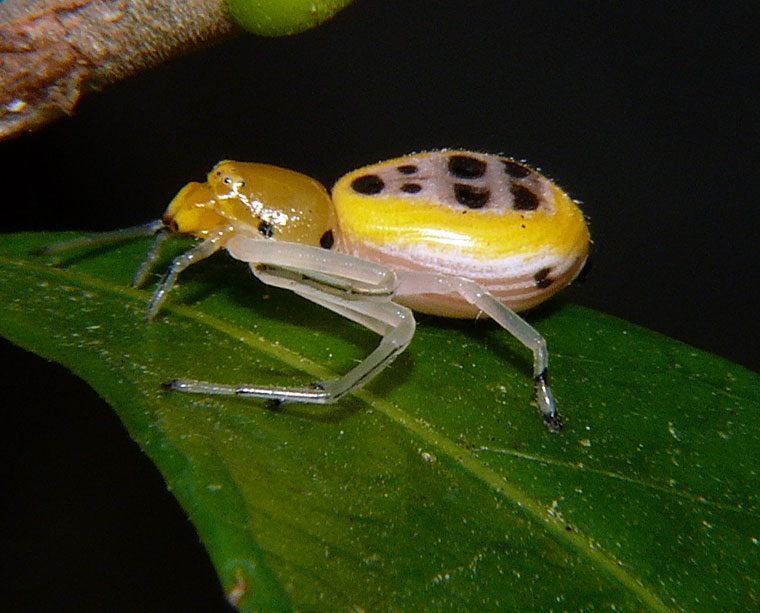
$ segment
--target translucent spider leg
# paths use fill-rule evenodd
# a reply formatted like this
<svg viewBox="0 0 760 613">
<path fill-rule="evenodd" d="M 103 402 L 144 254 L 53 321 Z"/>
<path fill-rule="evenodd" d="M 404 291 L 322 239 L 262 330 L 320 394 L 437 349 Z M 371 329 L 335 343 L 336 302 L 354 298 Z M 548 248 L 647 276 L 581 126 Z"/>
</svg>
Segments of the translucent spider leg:
<svg viewBox="0 0 760 613">
<path fill-rule="evenodd" d="M 560 432 L 564 424 L 558 412 L 551 388 L 548 383 L 548 354 L 546 341 L 535 329 L 513 311 L 504 305 L 484 288 L 477 283 L 468 279 L 431 273 L 411 271 L 397 272 L 399 281 L 396 296 L 424 294 L 458 294 L 492 318 L 524 345 L 533 352 L 534 360 L 533 374 L 538 408 L 547 427 L 553 432 Z"/>
<path fill-rule="evenodd" d="M 179 256 L 175 257 L 163 277 L 158 287 L 153 294 L 148 305 L 146 317 L 150 322 L 160 309 L 168 294 L 176 284 L 178 275 L 189 266 L 212 255 L 224 246 L 225 230 L 220 230 L 213 233 L 207 238 Z M 152 249 L 141 266 L 136 276 L 147 274 L 149 268 L 156 256 Z"/>
<path fill-rule="evenodd" d="M 160 255 L 161 248 L 169 234 L 169 230 L 161 220 L 156 220 L 144 224 L 114 231 L 95 234 L 50 244 L 43 247 L 36 251 L 36 255 L 56 254 L 86 246 L 90 247 L 123 241 L 140 237 L 155 236 L 154 240 L 145 258 L 133 277 L 132 287 L 139 287 L 145 280 L 153 265 Z"/>
<path fill-rule="evenodd" d="M 143 284 L 149 273 L 159 256 L 162 248 L 166 240 L 170 235 L 169 231 L 164 225 L 155 232 L 155 237 L 153 242 L 143 261 L 133 277 L 132 283 L 132 287 L 137 288 Z"/>
<path fill-rule="evenodd" d="M 290 243 L 278 243 L 248 238 L 241 241 L 249 245 L 232 245 L 233 256 L 255 257 L 250 266 L 258 278 L 269 285 L 285 288 L 362 325 L 381 335 L 381 341 L 374 351 L 344 376 L 305 387 L 276 387 L 251 384 L 225 385 L 193 380 L 178 379 L 165 383 L 166 388 L 192 393 L 272 399 L 283 402 L 292 401 L 322 404 L 335 402 L 345 394 L 367 383 L 407 347 L 414 333 L 415 321 L 410 310 L 391 301 L 393 286 L 388 283 L 395 280 L 393 273 L 381 266 L 337 253 Z M 319 269 L 311 271 L 305 266 L 307 261 Z M 290 268 L 297 263 L 298 269 Z"/>
<path fill-rule="evenodd" d="M 85 246 L 95 246 L 137 238 L 150 236 L 154 235 L 166 227 L 161 220 L 155 220 L 150 222 L 143 224 L 113 231 L 99 233 L 80 237 L 47 245 L 39 249 L 34 253 L 37 255 L 43 255 L 59 253 Z"/>
<path fill-rule="evenodd" d="M 241 234 L 231 235 L 224 246 L 232 257 L 250 264 L 255 275 L 262 266 L 271 265 L 283 271 L 288 269 L 296 273 L 307 273 L 309 278 L 318 283 L 323 290 L 327 291 L 328 287 L 344 297 L 356 293 L 364 297 L 376 295 L 384 299 L 395 292 L 397 281 L 395 273 L 385 266 L 366 260 L 317 247 L 293 243 L 272 241 Z"/>
</svg>

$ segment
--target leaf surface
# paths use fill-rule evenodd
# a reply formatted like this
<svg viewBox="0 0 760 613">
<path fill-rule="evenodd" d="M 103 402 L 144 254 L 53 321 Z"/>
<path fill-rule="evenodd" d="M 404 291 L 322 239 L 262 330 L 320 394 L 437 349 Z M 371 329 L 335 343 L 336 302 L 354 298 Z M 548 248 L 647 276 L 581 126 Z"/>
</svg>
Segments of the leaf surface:
<svg viewBox="0 0 760 613">
<path fill-rule="evenodd" d="M 757 607 L 760 594 L 760 377 L 738 365 L 611 317 L 567 303 L 527 315 L 549 342 L 554 392 L 568 425 L 562 435 L 549 435 L 531 404 L 530 354 L 493 324 L 422 318 L 410 348 L 366 388 L 332 406 L 287 405 L 274 412 L 258 401 L 186 395 L 162 390 L 158 383 L 179 376 L 229 383 L 303 384 L 345 372 L 378 342 L 371 333 L 289 293 L 260 285 L 241 264 L 221 255 L 188 270 L 153 324 L 143 321 L 150 290 L 133 290 L 128 283 L 148 247 L 145 241 L 73 252 L 57 258 L 29 256 L 33 249 L 62 238 L 58 234 L 5 235 L 0 242 L 0 333 L 28 350 L 61 363 L 89 382 L 116 410 L 132 436 L 152 458 L 198 530 L 228 594 L 242 610 L 306 608 L 382 610 L 432 608 L 578 610 L 601 607 L 664 610 L 738 610 Z"/>
</svg>

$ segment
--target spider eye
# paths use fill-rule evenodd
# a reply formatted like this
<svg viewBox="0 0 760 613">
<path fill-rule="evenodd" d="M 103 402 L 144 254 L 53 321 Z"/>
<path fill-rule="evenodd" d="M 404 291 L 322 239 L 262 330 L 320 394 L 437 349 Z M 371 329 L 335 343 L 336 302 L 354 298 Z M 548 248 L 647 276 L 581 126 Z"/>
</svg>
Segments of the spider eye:
<svg viewBox="0 0 760 613">
<path fill-rule="evenodd" d="M 168 214 L 164 214 L 161 221 L 165 227 L 169 229 L 173 233 L 178 233 L 179 231 L 178 223 L 174 217 Z"/>
<path fill-rule="evenodd" d="M 325 232 L 321 237 L 319 242 L 321 247 L 325 249 L 331 249 L 334 244 L 334 235 L 331 229 Z"/>
<path fill-rule="evenodd" d="M 272 224 L 267 221 L 263 220 L 259 223 L 257 230 L 265 237 L 270 238 L 273 236 L 274 230 Z"/>
</svg>

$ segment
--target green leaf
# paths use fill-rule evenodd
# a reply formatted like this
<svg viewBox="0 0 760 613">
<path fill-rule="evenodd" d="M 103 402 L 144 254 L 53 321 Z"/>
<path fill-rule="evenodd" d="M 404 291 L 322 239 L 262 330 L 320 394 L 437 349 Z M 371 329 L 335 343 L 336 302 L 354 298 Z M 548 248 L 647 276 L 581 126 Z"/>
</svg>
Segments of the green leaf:
<svg viewBox="0 0 760 613">
<path fill-rule="evenodd" d="M 128 282 L 148 247 L 145 241 L 68 253 L 57 258 L 28 255 L 61 235 L 6 235 L 0 242 L 1 333 L 25 348 L 64 364 L 87 381 L 116 409 L 131 434 L 155 462 L 207 546 L 224 588 L 243 610 L 302 608 L 332 610 L 500 609 L 577 610 L 592 608 L 675 610 L 756 609 L 760 598 L 760 377 L 739 366 L 625 322 L 573 305 L 556 306 L 529 317 L 549 341 L 554 392 L 568 424 L 561 435 L 548 434 L 531 402 L 530 356 L 517 342 L 491 324 L 423 318 L 411 347 L 368 387 L 330 407 L 290 405 L 273 412 L 259 402 L 186 395 L 160 390 L 159 382 L 178 376 L 232 383 L 302 384 L 343 372 L 375 346 L 377 336 L 291 294 L 260 285 L 243 265 L 221 255 L 188 270 L 153 324 L 143 321 L 150 290 L 131 290 Z"/>
<path fill-rule="evenodd" d="M 341 9 L 350 4 L 352 0 L 225 0 L 226 7 L 230 15 L 236 23 L 248 31 L 257 34 L 265 36 L 280 36 L 292 34 L 312 28 L 332 17 Z"/>
</svg>

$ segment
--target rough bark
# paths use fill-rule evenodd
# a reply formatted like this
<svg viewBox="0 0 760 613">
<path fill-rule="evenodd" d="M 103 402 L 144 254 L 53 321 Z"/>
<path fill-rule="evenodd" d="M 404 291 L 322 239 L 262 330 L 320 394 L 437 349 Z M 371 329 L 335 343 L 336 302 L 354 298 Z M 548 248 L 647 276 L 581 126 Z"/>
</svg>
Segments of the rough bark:
<svg viewBox="0 0 760 613">
<path fill-rule="evenodd" d="M 12 137 L 39 127 L 64 114 L 70 114 L 81 95 L 173 57 L 226 38 L 238 31 L 225 14 L 222 0 L 6 0 L 0 4 L 0 139 Z"/>
</svg>

